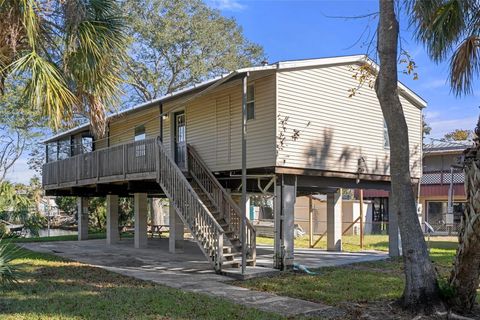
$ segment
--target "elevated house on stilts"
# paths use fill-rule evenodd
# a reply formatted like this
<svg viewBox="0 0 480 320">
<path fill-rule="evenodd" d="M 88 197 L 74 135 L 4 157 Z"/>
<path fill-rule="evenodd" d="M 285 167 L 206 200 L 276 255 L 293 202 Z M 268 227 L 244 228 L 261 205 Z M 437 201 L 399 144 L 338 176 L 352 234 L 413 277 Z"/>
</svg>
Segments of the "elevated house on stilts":
<svg viewBox="0 0 480 320">
<path fill-rule="evenodd" d="M 225 268 L 254 265 L 256 261 L 256 230 L 246 217 L 241 204 L 233 194 L 243 189 L 244 194 L 260 193 L 273 195 L 275 228 L 273 264 L 276 268 L 287 269 L 294 263 L 294 206 L 297 195 L 327 194 L 327 234 L 328 250 L 342 250 L 341 188 L 389 189 L 389 143 L 384 120 L 375 91 L 367 86 L 360 88 L 354 97 L 349 97 L 349 89 L 358 88 L 358 81 L 353 77 L 358 67 L 368 64 L 375 73 L 375 63 L 363 55 L 281 62 L 238 70 L 112 115 L 108 119 L 107 137 L 96 140 L 91 134 L 89 123 L 46 139 L 47 160 L 43 167 L 43 186 L 48 195 L 78 196 L 79 220 L 79 241 L 88 237 L 88 197 L 107 196 L 107 244 L 114 244 L 118 239 L 118 197 L 134 196 L 135 226 L 134 244 L 138 249 L 147 245 L 147 197 L 164 197 L 170 200 L 170 251 L 175 251 L 186 227 L 216 271 L 221 273 Z M 421 176 L 422 144 L 422 110 L 426 102 L 400 82 L 398 87 L 409 130 L 412 184 L 417 184 Z M 398 254 L 398 232 L 391 232 L 390 238 L 392 254 Z"/>
</svg>

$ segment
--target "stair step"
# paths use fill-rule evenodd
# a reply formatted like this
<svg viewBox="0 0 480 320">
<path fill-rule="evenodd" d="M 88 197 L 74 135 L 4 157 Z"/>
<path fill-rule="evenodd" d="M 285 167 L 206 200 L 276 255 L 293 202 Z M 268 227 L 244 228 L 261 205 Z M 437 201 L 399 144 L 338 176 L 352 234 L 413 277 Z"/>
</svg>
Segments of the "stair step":
<svg viewBox="0 0 480 320">
<path fill-rule="evenodd" d="M 227 267 L 229 266 L 233 268 L 237 268 L 241 267 L 242 263 L 241 259 L 237 260 L 233 260 L 223 261 L 222 264 L 223 267 Z M 246 262 L 247 266 L 252 266 L 255 264 L 255 260 L 253 259 L 247 259 Z"/>
<path fill-rule="evenodd" d="M 222 262 L 222 265 L 223 267 L 230 266 L 234 268 L 239 268 L 241 264 L 240 262 L 236 260 L 231 260 L 233 261 L 226 261 Z"/>
</svg>

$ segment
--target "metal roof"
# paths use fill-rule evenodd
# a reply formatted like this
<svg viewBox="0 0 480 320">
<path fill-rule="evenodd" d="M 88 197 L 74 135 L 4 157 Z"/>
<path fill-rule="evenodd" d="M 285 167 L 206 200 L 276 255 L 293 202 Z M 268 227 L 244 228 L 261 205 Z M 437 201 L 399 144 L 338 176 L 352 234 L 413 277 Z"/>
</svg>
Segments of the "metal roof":
<svg viewBox="0 0 480 320">
<path fill-rule="evenodd" d="M 472 147 L 473 142 L 468 140 L 460 141 L 450 141 L 432 140 L 431 142 L 423 147 L 424 154 L 441 153 L 460 153 L 467 148 Z"/>
<path fill-rule="evenodd" d="M 252 72 L 260 72 L 270 70 L 286 70 L 310 67 L 350 64 L 370 64 L 377 73 L 379 66 L 366 55 L 351 55 L 349 56 L 342 56 L 323 58 L 308 59 L 298 60 L 280 61 L 268 65 L 243 68 L 237 70 L 205 81 L 165 95 L 147 102 L 137 105 L 125 110 L 111 114 L 108 118 L 109 119 L 148 107 L 178 97 L 196 90 L 203 89 L 215 84 L 220 84 L 227 81 L 237 75 Z M 398 82 L 399 91 L 403 94 L 411 99 L 418 108 L 425 108 L 428 103 L 402 83 Z M 81 132 L 89 128 L 90 123 L 87 123 L 57 134 L 42 141 L 42 143 L 48 143 L 64 136 Z"/>
</svg>

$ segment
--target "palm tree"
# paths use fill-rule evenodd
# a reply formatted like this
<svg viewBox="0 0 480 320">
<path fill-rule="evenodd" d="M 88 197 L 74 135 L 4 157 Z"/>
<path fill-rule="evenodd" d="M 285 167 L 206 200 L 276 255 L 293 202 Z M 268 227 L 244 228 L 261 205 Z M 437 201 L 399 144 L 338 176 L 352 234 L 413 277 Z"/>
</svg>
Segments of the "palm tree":
<svg viewBox="0 0 480 320">
<path fill-rule="evenodd" d="M 119 76 L 120 64 L 124 56 L 126 39 L 124 32 L 124 21 L 115 0 L 65 0 L 61 1 L 13 0 L 0 0 L 0 95 L 5 88 L 5 83 L 9 78 L 21 76 L 26 82 L 25 96 L 32 107 L 40 109 L 50 120 L 55 129 L 68 122 L 75 115 L 85 115 L 92 121 L 94 133 L 98 136 L 103 136 L 105 129 L 105 113 L 114 103 L 119 95 L 118 86 L 121 80 Z"/>
<path fill-rule="evenodd" d="M 458 96 L 471 93 L 473 89 L 473 83 L 480 70 L 480 3 L 475 0 L 420 0 L 409 2 L 411 17 L 418 41 L 424 43 L 431 58 L 436 62 L 450 60 L 450 72 L 449 79 L 452 91 Z M 452 307 L 459 312 L 471 311 L 475 303 L 476 293 L 479 286 L 480 266 L 480 147 L 480 117 L 475 131 L 476 135 L 473 147 L 465 151 L 465 160 L 464 165 L 467 205 L 465 210 L 459 235 L 459 245 L 449 283 L 455 294 L 450 300 Z"/>
</svg>

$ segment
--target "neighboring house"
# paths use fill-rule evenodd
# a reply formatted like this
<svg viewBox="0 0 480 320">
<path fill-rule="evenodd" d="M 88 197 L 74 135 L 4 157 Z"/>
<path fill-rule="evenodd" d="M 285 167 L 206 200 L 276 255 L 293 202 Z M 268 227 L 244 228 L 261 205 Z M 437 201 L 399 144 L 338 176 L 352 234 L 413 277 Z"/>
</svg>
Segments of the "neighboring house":
<svg viewBox="0 0 480 320">
<path fill-rule="evenodd" d="M 87 201 L 90 196 L 107 196 L 108 217 L 107 244 L 118 240 L 117 215 L 117 196 L 133 196 L 135 200 L 135 247 L 146 246 L 146 197 L 166 197 L 170 199 L 170 250 L 174 252 L 181 243 L 184 225 L 189 229 L 207 257 L 219 272 L 228 265 L 238 266 L 237 251 L 242 250 L 241 211 L 230 195 L 237 199 L 241 188 L 242 150 L 242 100 L 246 119 L 246 146 L 247 193 L 275 195 L 275 266 L 281 268 L 293 265 L 293 248 L 294 208 L 296 195 L 327 194 L 327 241 L 329 250 L 341 250 L 341 188 L 389 189 L 389 142 L 381 109 L 374 90 L 364 85 L 354 97 L 349 97 L 350 90 L 360 85 L 353 76 L 361 65 L 370 64 L 373 73 L 379 67 L 363 55 L 330 58 L 288 61 L 237 70 L 229 74 L 165 96 L 108 117 L 108 137 L 96 140 L 91 136 L 88 124 L 64 132 L 46 140 L 48 162 L 43 166 L 43 185 L 48 195 L 70 195 L 79 197 L 79 240 L 87 237 Z M 421 176 L 422 110 L 427 103 L 399 82 L 399 93 L 409 130 L 412 182 L 417 184 Z M 255 264 L 255 228 L 248 222 L 245 242 L 249 264 Z"/>
<path fill-rule="evenodd" d="M 419 220 L 423 225 L 424 232 L 432 232 L 425 223 L 426 221 L 433 229 L 435 234 L 441 234 L 457 232 L 462 215 L 465 208 L 464 174 L 461 166 L 462 162 L 463 152 L 466 148 L 473 146 L 471 141 L 454 141 L 450 142 L 434 141 L 423 147 L 423 172 L 420 187 L 417 192 L 419 206 L 418 210 Z M 373 205 L 373 227 L 379 229 L 381 224 L 388 229 L 389 211 L 389 192 L 384 190 L 365 190 L 365 198 L 372 201 Z"/>
<path fill-rule="evenodd" d="M 323 195 L 313 195 L 310 202 L 310 197 L 304 196 L 296 198 L 295 211 L 295 223 L 299 225 L 308 236 L 310 233 L 310 217 L 309 212 L 312 211 L 311 219 L 312 227 L 312 231 L 314 238 L 327 232 L 327 198 Z M 342 202 L 342 231 L 343 235 L 359 235 L 360 231 L 360 204 L 359 200 L 344 200 Z M 372 206 L 370 201 L 364 201 L 363 214 L 364 218 L 363 223 L 365 234 L 371 234 L 371 224 L 366 222 L 371 218 L 371 210 Z"/>
<path fill-rule="evenodd" d="M 463 151 L 467 148 L 472 146 L 472 142 L 466 141 L 454 141 L 452 142 L 433 142 L 424 147 L 423 172 L 421 182 L 419 202 L 421 205 L 423 221 L 427 222 L 432 226 L 436 233 L 449 232 L 457 232 L 465 206 L 466 197 L 464 187 L 464 175 L 462 167 Z"/>
</svg>

